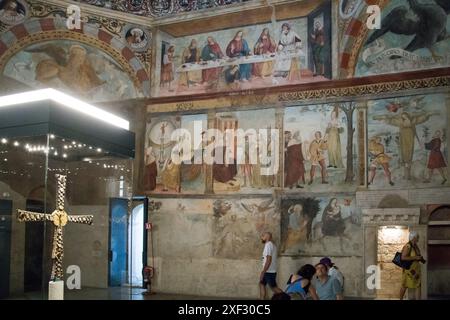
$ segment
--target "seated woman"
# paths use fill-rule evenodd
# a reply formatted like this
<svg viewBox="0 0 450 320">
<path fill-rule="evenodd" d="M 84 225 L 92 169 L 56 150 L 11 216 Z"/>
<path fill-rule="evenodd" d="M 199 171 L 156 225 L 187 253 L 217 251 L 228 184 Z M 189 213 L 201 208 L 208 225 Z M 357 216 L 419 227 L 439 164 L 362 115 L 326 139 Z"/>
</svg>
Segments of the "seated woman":
<svg viewBox="0 0 450 320">
<path fill-rule="evenodd" d="M 315 290 L 311 283 L 311 280 L 314 275 L 316 271 L 313 265 L 307 264 L 300 268 L 296 274 L 291 275 L 287 283 L 286 291 L 281 293 L 273 295 L 272 300 L 306 300 L 310 298 L 314 300 L 319 300 L 319 299 Z"/>
</svg>

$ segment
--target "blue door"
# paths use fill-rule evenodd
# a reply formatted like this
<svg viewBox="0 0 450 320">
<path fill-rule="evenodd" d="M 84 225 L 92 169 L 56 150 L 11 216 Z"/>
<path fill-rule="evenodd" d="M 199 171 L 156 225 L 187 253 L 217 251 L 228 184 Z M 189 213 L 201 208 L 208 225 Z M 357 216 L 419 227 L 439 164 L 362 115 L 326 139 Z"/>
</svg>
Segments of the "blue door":
<svg viewBox="0 0 450 320">
<path fill-rule="evenodd" d="M 128 210 L 128 200 L 120 198 L 110 198 L 110 214 L 109 261 L 109 286 L 120 286 L 127 282 L 127 234 L 128 226 L 127 228 Z"/>
</svg>

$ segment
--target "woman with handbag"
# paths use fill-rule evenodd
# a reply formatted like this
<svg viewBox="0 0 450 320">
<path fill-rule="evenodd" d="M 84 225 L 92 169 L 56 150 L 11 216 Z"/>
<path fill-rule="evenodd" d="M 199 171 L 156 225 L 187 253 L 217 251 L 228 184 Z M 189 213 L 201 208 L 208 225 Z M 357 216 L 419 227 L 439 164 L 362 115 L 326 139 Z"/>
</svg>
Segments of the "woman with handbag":
<svg viewBox="0 0 450 320">
<path fill-rule="evenodd" d="M 422 256 L 419 249 L 418 244 L 419 237 L 416 231 L 412 231 L 409 235 L 409 242 L 403 247 L 402 251 L 401 260 L 404 261 L 412 261 L 411 265 L 408 269 L 404 268 L 402 276 L 402 286 L 400 292 L 400 300 L 403 300 L 404 295 L 407 289 L 414 289 L 415 293 L 415 299 L 420 301 L 421 293 L 421 267 L 420 262 L 425 263 L 425 261 Z"/>
</svg>

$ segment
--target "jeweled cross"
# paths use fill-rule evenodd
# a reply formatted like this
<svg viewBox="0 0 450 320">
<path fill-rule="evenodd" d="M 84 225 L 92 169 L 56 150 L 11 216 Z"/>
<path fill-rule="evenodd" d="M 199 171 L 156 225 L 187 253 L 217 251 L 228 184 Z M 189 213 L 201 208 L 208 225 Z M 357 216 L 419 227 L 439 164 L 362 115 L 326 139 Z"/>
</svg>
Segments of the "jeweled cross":
<svg viewBox="0 0 450 320">
<path fill-rule="evenodd" d="M 64 252 L 63 243 L 63 227 L 69 222 L 85 224 L 91 225 L 93 221 L 93 215 L 68 215 L 64 207 L 66 188 L 66 175 L 56 174 L 57 184 L 56 210 L 50 214 L 32 212 L 18 209 L 18 221 L 22 222 L 43 221 L 52 221 L 54 225 L 54 230 L 52 250 L 52 260 L 53 260 L 51 276 L 51 281 L 63 280 L 63 264 L 62 264 Z"/>
</svg>

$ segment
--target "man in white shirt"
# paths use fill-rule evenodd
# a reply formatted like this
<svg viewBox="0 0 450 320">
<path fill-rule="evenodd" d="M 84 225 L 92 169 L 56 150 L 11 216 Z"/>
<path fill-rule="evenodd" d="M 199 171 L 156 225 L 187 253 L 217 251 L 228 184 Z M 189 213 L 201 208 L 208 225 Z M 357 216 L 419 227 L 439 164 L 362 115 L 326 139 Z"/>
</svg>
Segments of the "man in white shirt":
<svg viewBox="0 0 450 320">
<path fill-rule="evenodd" d="M 332 263 L 331 259 L 327 257 L 325 257 L 321 259 L 319 263 L 325 265 L 328 271 L 328 276 L 332 278 L 334 278 L 338 280 L 341 286 L 341 289 L 343 292 L 344 288 L 344 277 L 340 270 Z"/>
<path fill-rule="evenodd" d="M 266 232 L 261 235 L 261 240 L 265 245 L 264 247 L 262 260 L 263 268 L 260 275 L 260 280 L 259 284 L 260 288 L 260 299 L 263 300 L 267 299 L 267 292 L 266 287 L 268 284 L 274 294 L 283 292 L 277 285 L 276 280 L 277 249 L 275 245 L 272 241 L 272 235 L 270 232 Z"/>
</svg>

